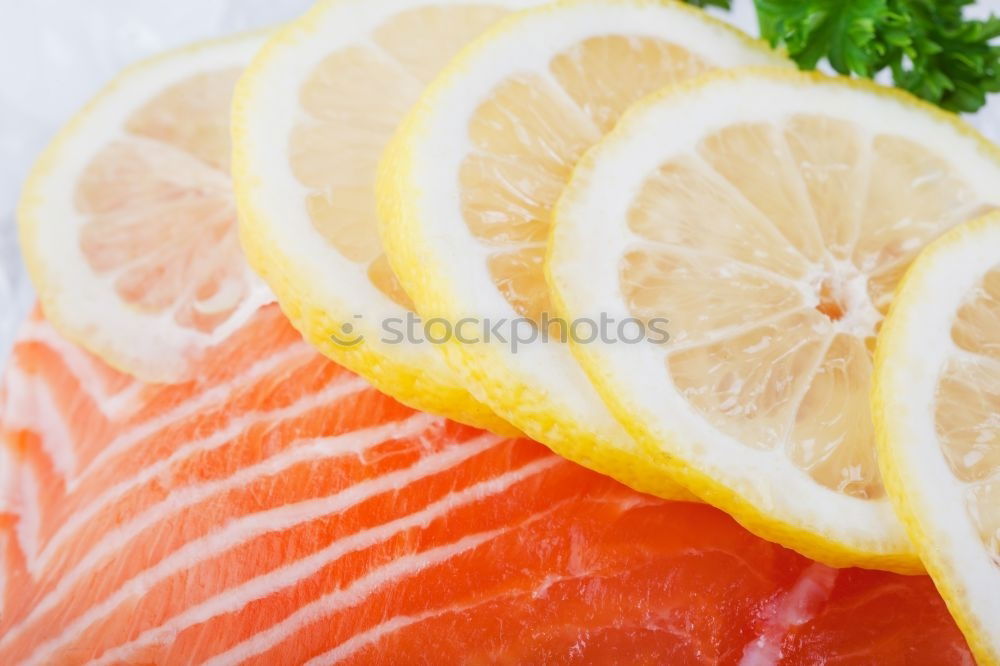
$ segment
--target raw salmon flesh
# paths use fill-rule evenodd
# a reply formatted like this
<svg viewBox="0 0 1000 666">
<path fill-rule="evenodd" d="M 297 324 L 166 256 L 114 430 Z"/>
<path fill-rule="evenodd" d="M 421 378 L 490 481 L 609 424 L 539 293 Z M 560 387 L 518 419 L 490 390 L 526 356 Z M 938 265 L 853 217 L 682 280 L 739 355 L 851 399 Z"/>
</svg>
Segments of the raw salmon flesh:
<svg viewBox="0 0 1000 666">
<path fill-rule="evenodd" d="M 311 350 L 272 306 L 262 309 L 203 369 L 197 382 L 159 387 L 137 383 L 66 342 L 37 314 L 27 323 L 7 369 L 0 408 L 2 495 L 0 515 L 0 664 L 483 664 L 972 664 L 966 645 L 928 579 L 859 570 L 833 570 L 754 537 L 722 513 L 706 506 L 646 497 L 559 458 L 532 441 L 505 439 L 407 409 Z"/>
</svg>

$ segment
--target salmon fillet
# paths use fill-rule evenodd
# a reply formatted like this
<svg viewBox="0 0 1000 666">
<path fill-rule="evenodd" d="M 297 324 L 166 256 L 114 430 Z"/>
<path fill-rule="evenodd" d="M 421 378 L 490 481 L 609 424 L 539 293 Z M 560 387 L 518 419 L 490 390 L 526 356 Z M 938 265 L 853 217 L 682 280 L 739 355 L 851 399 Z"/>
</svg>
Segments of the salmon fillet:
<svg viewBox="0 0 1000 666">
<path fill-rule="evenodd" d="M 452 664 L 456 663 L 791 664 L 972 664 L 966 645 L 928 579 L 857 570 L 834 571 L 753 536 L 716 509 L 647 497 L 559 458 L 534 441 L 505 439 L 405 408 L 311 350 L 273 307 L 267 307 L 211 357 L 195 382 L 171 386 L 143 386 L 62 340 L 37 313 L 26 325 L 8 367 L 0 397 L 0 664 Z"/>
</svg>

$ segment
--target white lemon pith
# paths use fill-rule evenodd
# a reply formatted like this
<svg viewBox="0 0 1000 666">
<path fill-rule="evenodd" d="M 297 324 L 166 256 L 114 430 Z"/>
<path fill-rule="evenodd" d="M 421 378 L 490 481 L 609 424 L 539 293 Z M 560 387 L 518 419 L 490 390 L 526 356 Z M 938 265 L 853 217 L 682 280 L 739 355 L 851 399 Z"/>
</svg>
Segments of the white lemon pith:
<svg viewBox="0 0 1000 666">
<path fill-rule="evenodd" d="M 579 1 L 558 3 L 511 17 L 462 53 L 424 95 L 397 134 L 385 156 L 379 186 L 381 232 L 390 262 L 423 318 L 501 322 L 524 317 L 538 324 L 549 303 L 542 268 L 551 210 L 577 158 L 611 128 L 627 106 L 649 92 L 717 67 L 786 63 L 761 44 L 691 8 L 672 2 Z M 563 344 L 527 343 L 514 352 L 508 340 L 475 344 L 454 343 L 443 347 L 451 364 L 473 394 L 527 434 L 573 460 L 614 477 L 638 489 L 663 496 L 677 495 L 668 466 L 649 459 L 607 411 Z"/>
<path fill-rule="evenodd" d="M 236 234 L 236 216 L 229 173 L 229 109 L 235 81 L 267 36 L 261 33 L 201 44 L 168 53 L 126 69 L 67 124 L 36 164 L 24 189 L 18 213 L 21 242 L 28 269 L 46 317 L 65 335 L 123 371 L 150 382 L 173 382 L 191 379 L 199 359 L 240 327 L 262 305 L 274 299 L 245 263 Z"/>
<path fill-rule="evenodd" d="M 377 233 L 374 186 L 378 160 L 393 131 L 428 82 L 459 49 L 499 19 L 516 10 L 539 4 L 540 0 L 381 0 L 332 0 L 318 3 L 309 13 L 277 34 L 263 49 L 240 82 L 234 106 L 234 174 L 241 219 L 241 236 L 250 262 L 273 288 L 285 313 L 308 340 L 329 357 L 371 380 L 378 388 L 411 406 L 506 434 L 517 431 L 464 390 L 433 345 L 398 338 L 412 307 L 385 259 Z"/>
<path fill-rule="evenodd" d="M 1000 467 L 1000 215 L 994 214 L 956 229 L 929 247 L 908 271 L 880 335 L 877 351 L 873 405 L 879 437 L 879 460 L 888 491 L 932 577 L 981 664 L 1000 664 L 1000 484 L 997 480 Z"/>
<path fill-rule="evenodd" d="M 565 317 L 667 318 L 672 339 L 665 345 L 574 345 L 572 349 L 613 411 L 651 453 L 683 462 L 682 479 L 692 492 L 732 514 L 752 531 L 827 563 L 913 571 L 920 566 L 884 492 L 876 460 L 869 396 L 875 336 L 900 276 L 922 247 L 955 225 L 1000 202 L 1000 153 L 959 121 L 904 94 L 871 84 L 791 72 L 746 71 L 712 75 L 682 88 L 657 95 L 636 107 L 610 136 L 582 160 L 557 210 L 548 266 L 549 284 Z"/>
</svg>

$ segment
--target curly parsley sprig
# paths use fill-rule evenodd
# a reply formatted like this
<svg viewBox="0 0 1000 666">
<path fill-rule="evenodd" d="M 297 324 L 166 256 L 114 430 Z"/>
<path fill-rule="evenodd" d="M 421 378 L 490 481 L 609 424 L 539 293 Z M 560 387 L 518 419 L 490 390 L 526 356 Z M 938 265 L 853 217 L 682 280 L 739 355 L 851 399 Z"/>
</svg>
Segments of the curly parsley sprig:
<svg viewBox="0 0 1000 666">
<path fill-rule="evenodd" d="M 709 6 L 721 8 L 727 10 L 731 8 L 731 4 L 730 0 L 687 0 L 688 3 L 700 7 L 709 7 Z"/>
<path fill-rule="evenodd" d="M 776 46 L 782 45 L 802 69 L 812 69 L 825 58 L 837 72 L 872 78 L 884 70 L 890 69 L 894 84 L 951 111 L 972 112 L 982 107 L 990 93 L 1000 92 L 1000 46 L 993 43 L 1000 34 L 1000 18 L 993 16 L 983 20 L 966 18 L 964 11 L 974 0 L 755 0 L 761 35 Z M 693 0 L 693 4 L 728 8 L 729 0 Z"/>
</svg>

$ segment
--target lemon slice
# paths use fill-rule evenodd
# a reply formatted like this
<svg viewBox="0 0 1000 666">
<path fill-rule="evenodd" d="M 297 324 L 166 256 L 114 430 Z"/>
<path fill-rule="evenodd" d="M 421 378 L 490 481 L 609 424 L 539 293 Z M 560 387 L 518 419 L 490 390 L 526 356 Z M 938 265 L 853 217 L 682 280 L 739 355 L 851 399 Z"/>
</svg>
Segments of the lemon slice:
<svg viewBox="0 0 1000 666">
<path fill-rule="evenodd" d="M 954 230 L 927 248 L 907 272 L 878 340 L 873 407 L 879 438 L 879 459 L 888 491 L 923 560 L 981 664 L 1000 664 L 1000 477 L 1000 215 L 993 214 Z"/>
<path fill-rule="evenodd" d="M 573 345 L 573 349 L 607 403 L 650 452 L 684 462 L 683 481 L 693 493 L 727 511 L 753 531 L 828 564 L 915 570 L 920 565 L 885 493 L 877 465 L 869 397 L 874 339 L 900 276 L 922 247 L 951 227 L 1000 202 L 1000 152 L 960 121 L 904 94 L 872 84 L 779 70 L 713 74 L 680 90 L 664 92 L 638 106 L 607 139 L 581 162 L 557 212 L 548 271 L 554 298 L 567 318 L 605 315 L 617 319 L 670 319 L 668 343 Z"/>
<path fill-rule="evenodd" d="M 241 217 L 241 237 L 252 265 L 272 287 L 293 324 L 323 353 L 369 379 L 381 390 L 411 406 L 503 433 L 517 432 L 466 391 L 414 319 L 411 304 L 387 262 L 378 235 L 374 187 L 378 162 L 394 130 L 428 83 L 460 48 L 512 11 L 541 3 L 535 0 L 340 0 L 319 3 L 312 11 L 276 35 L 262 51 L 240 83 L 234 106 L 234 172 Z"/>
<path fill-rule="evenodd" d="M 712 68 L 743 64 L 785 62 L 760 44 L 697 10 L 672 2 L 583 1 L 559 3 L 511 17 L 463 53 L 424 95 L 387 152 L 379 192 L 382 234 L 390 261 L 421 315 L 453 323 L 456 335 L 442 348 L 472 393 L 521 430 L 567 457 L 647 492 L 670 496 L 677 491 L 667 468 L 644 455 L 602 404 L 564 344 L 546 344 L 539 338 L 515 348 L 510 336 L 539 331 L 549 308 L 542 267 L 550 212 L 577 158 L 608 131 L 628 104 L 664 85 L 679 82 Z M 551 340 L 563 338 L 557 330 Z"/>
<path fill-rule="evenodd" d="M 96 97 L 61 132 L 39 160 L 25 185 L 19 211 L 20 235 L 27 266 L 46 316 L 63 334 L 104 358 L 108 363 L 145 381 L 174 382 L 189 379 L 199 359 L 243 324 L 261 306 L 274 298 L 247 266 L 239 246 L 229 170 L 229 113 L 232 91 L 242 70 L 265 39 L 265 34 L 253 34 L 176 50 L 129 68 Z"/>
</svg>

